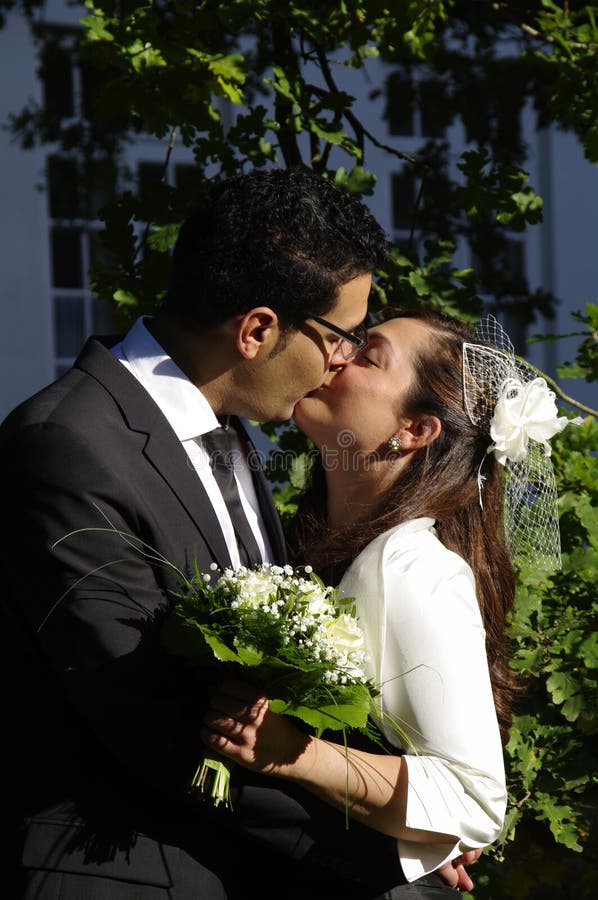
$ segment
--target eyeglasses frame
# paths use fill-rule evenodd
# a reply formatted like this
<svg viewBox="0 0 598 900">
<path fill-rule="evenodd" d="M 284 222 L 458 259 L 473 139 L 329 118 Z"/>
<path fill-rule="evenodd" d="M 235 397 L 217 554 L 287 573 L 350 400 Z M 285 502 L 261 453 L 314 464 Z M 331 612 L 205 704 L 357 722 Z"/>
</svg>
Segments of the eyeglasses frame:
<svg viewBox="0 0 598 900">
<path fill-rule="evenodd" d="M 368 345 L 367 329 L 363 324 L 356 327 L 363 328 L 366 335 L 365 339 L 352 332 L 347 331 L 319 316 L 310 314 L 309 318 L 322 325 L 339 336 L 343 340 L 347 341 L 354 345 L 351 353 L 347 356 L 342 355 L 345 360 L 351 360 L 361 350 Z"/>
</svg>

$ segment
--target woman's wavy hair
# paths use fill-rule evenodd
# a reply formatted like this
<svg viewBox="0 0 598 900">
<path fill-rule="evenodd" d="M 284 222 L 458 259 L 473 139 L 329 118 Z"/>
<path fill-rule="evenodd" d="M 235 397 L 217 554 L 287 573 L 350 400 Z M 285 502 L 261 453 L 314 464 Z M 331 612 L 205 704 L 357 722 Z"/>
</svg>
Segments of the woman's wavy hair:
<svg viewBox="0 0 598 900">
<path fill-rule="evenodd" d="M 343 531 L 332 532 L 326 526 L 326 486 L 324 469 L 320 457 L 315 459 L 308 487 L 300 500 L 289 538 L 293 562 L 298 563 L 308 561 L 328 583 L 337 583 L 352 561 L 367 544 L 384 531 L 406 520 L 423 516 L 434 517 L 439 537 L 443 544 L 466 560 L 474 573 L 478 599 L 487 636 L 487 650 L 496 709 L 504 741 L 510 724 L 510 712 L 515 682 L 507 666 L 505 629 L 507 616 L 513 604 L 515 577 L 502 535 L 503 496 L 501 467 L 486 450 L 491 442 L 489 432 L 471 423 L 464 406 L 462 375 L 464 341 L 477 342 L 470 329 L 457 319 L 429 310 L 390 310 L 385 316 L 417 319 L 429 330 L 429 339 L 413 361 L 415 376 L 401 403 L 405 415 L 434 415 L 440 420 L 442 427 L 439 438 L 415 453 L 378 508 L 365 520 L 360 521 Z M 480 504 L 478 474 L 482 459 L 484 463 L 483 510 Z"/>
</svg>

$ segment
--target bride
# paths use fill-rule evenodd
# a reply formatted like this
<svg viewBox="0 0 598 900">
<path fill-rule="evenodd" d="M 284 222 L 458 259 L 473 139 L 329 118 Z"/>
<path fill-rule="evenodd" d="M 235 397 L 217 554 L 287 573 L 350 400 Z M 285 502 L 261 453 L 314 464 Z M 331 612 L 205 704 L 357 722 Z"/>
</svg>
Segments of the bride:
<svg viewBox="0 0 598 900">
<path fill-rule="evenodd" d="M 507 734 L 512 686 L 503 654 L 505 621 L 514 597 L 514 575 L 501 533 L 503 514 L 502 468 L 490 434 L 491 415 L 475 414 L 464 399 L 464 348 L 476 339 L 459 321 L 432 312 L 408 311 L 384 322 L 369 331 L 369 342 L 356 358 L 332 370 L 323 384 L 295 407 L 295 422 L 319 449 L 311 484 L 300 505 L 292 537 L 296 561 L 309 562 L 328 584 L 340 583 L 340 594 L 357 598 L 357 612 L 365 628 L 372 677 L 381 687 L 379 722 L 385 737 L 398 752 L 350 748 L 305 734 L 288 718 L 269 712 L 267 699 L 245 684 L 227 682 L 218 688 L 203 724 L 202 739 L 210 747 L 253 771 L 290 781 L 344 812 L 371 828 L 395 838 L 405 881 L 421 883 L 421 894 L 408 887 L 409 896 L 428 897 L 449 889 L 436 873 L 446 863 L 494 842 L 503 826 L 507 797 L 501 738 Z M 399 721 L 408 738 L 401 740 L 387 721 Z M 477 410 L 488 404 L 487 397 L 473 399 Z"/>
</svg>

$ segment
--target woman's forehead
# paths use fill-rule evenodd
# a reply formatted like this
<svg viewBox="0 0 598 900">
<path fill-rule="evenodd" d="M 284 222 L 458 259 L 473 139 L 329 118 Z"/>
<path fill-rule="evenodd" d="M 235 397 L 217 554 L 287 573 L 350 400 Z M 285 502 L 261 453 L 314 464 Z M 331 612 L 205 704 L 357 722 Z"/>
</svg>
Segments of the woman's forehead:
<svg viewBox="0 0 598 900">
<path fill-rule="evenodd" d="M 429 329 L 418 319 L 403 317 L 396 317 L 381 323 L 368 329 L 369 334 L 379 334 L 388 340 L 394 345 L 398 343 L 419 344 L 424 340 Z"/>
</svg>

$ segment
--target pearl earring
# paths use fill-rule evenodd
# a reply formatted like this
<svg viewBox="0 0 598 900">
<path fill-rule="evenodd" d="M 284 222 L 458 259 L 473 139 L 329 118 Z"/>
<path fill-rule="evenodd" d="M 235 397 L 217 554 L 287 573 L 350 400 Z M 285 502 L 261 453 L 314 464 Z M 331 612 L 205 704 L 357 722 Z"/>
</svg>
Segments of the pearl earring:
<svg viewBox="0 0 598 900">
<path fill-rule="evenodd" d="M 387 445 L 390 451 L 394 453 L 398 453 L 401 448 L 401 440 L 397 436 L 393 436 L 388 440 Z"/>
</svg>

